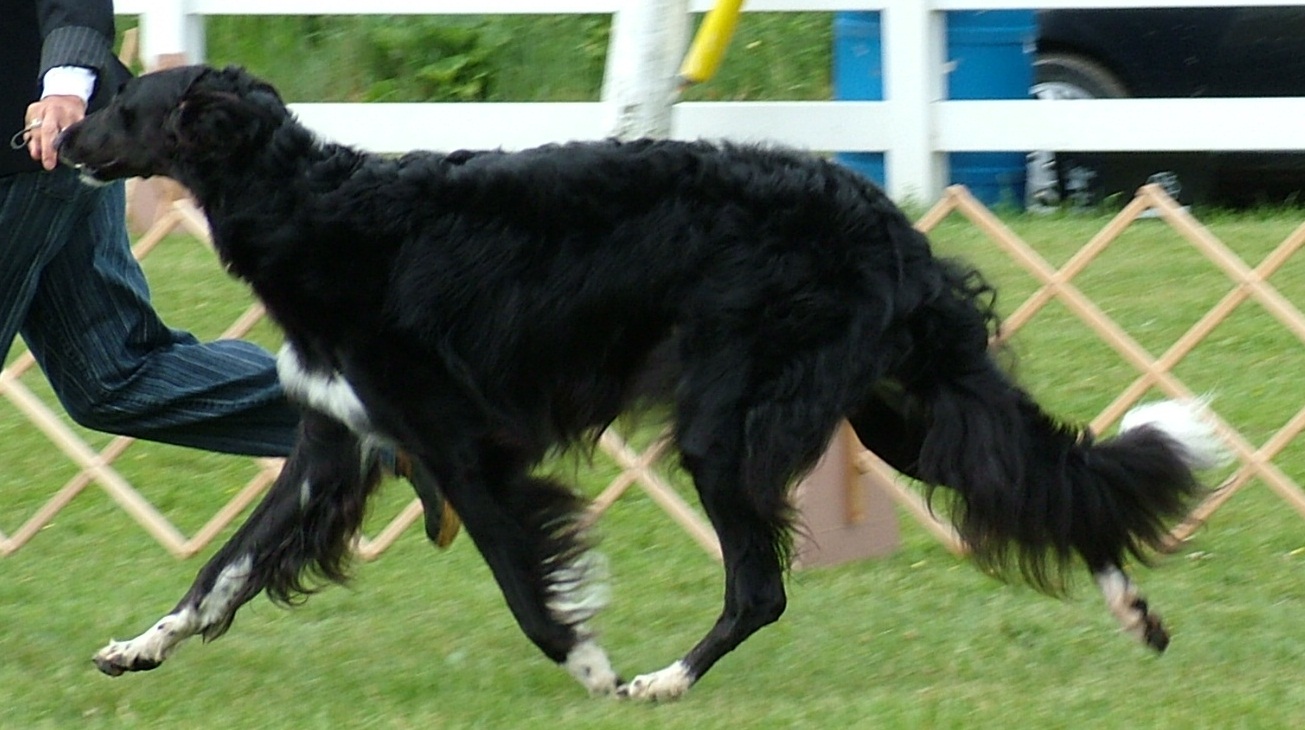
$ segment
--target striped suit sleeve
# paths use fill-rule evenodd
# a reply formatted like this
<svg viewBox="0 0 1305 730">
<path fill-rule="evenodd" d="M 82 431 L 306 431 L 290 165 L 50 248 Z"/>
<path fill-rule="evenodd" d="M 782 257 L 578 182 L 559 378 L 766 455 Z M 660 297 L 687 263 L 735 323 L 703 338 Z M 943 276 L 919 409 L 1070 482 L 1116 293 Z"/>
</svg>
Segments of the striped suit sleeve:
<svg viewBox="0 0 1305 730">
<path fill-rule="evenodd" d="M 79 66 L 91 69 L 98 73 L 108 65 L 112 56 L 112 50 L 107 40 L 99 32 L 87 27 L 70 26 L 56 29 L 46 37 L 42 49 L 40 72 L 42 76 L 51 68 L 58 66 Z"/>
<path fill-rule="evenodd" d="M 52 67 L 64 65 L 82 66 L 101 73 L 114 62 L 112 47 L 114 35 L 114 21 L 112 3 L 108 0 L 37 0 L 43 41 L 39 73 L 41 77 Z"/>
</svg>

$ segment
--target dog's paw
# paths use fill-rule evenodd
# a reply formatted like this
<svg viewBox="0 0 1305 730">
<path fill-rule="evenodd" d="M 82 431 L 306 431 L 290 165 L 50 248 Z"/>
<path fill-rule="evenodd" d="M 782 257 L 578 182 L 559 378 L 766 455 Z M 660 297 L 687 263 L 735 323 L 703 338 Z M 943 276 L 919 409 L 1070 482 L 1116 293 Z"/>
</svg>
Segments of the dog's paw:
<svg viewBox="0 0 1305 730">
<path fill-rule="evenodd" d="M 693 680 L 683 662 L 677 662 L 657 672 L 639 676 L 617 689 L 617 696 L 626 699 L 645 701 L 666 701 L 678 699 L 684 696 L 692 686 Z"/>
<path fill-rule="evenodd" d="M 605 651 L 591 638 L 577 644 L 570 652 L 567 659 L 562 665 L 572 676 L 584 686 L 591 696 L 610 696 L 616 693 L 620 680 L 612 668 Z"/>
<path fill-rule="evenodd" d="M 1110 610 L 1124 631 L 1158 653 L 1163 653 L 1170 642 L 1170 637 L 1159 615 L 1151 610 L 1148 603 L 1139 593 L 1136 587 L 1123 571 L 1116 566 L 1098 572 L 1095 577 Z"/>
<path fill-rule="evenodd" d="M 113 677 L 119 676 L 127 672 L 149 671 L 156 668 L 162 664 L 162 658 L 151 658 L 140 656 L 134 649 L 131 642 L 113 641 L 94 655 L 93 661 L 98 669 L 106 675 Z"/>
<path fill-rule="evenodd" d="M 200 631 L 195 612 L 189 609 L 183 609 L 163 617 L 141 635 L 126 641 L 113 641 L 96 653 L 93 660 L 99 670 L 109 676 L 118 676 L 126 672 L 148 671 L 158 667 L 176 648 L 181 642 Z"/>
</svg>

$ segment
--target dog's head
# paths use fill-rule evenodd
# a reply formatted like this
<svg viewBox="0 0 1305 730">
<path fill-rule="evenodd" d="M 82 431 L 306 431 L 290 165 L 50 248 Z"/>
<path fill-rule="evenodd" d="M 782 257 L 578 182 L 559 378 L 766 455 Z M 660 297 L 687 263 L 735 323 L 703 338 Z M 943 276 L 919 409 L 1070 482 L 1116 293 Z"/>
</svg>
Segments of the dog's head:
<svg viewBox="0 0 1305 730">
<path fill-rule="evenodd" d="M 219 70 L 204 66 L 184 66 L 146 74 L 128 81 L 110 104 L 65 130 L 59 141 L 59 158 L 80 168 L 87 178 L 104 181 L 139 176 L 163 175 L 182 179 L 185 171 L 199 165 L 221 164 L 250 156 L 290 115 L 275 88 L 234 66 Z"/>
</svg>

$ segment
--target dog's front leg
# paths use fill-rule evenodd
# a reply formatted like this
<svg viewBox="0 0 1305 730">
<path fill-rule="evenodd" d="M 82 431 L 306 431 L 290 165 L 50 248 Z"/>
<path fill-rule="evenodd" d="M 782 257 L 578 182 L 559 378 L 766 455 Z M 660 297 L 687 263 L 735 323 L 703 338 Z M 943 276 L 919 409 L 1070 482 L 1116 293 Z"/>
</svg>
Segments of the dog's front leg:
<svg viewBox="0 0 1305 730">
<path fill-rule="evenodd" d="M 229 626 L 236 610 L 246 600 L 239 597 L 249 591 L 251 560 L 247 554 L 230 563 L 215 559 L 206 565 L 189 591 L 172 611 L 161 618 L 142 634 L 130 640 L 112 641 L 92 658 L 99 670 L 112 677 L 131 671 L 143 671 L 156 668 L 185 640 L 196 635 L 210 632 L 215 627 L 223 627 L 217 634 Z"/>
<path fill-rule="evenodd" d="M 306 411 L 298 441 L 282 472 L 248 520 L 200 571 L 194 583 L 175 608 L 134 639 L 112 642 L 93 657 L 98 669 L 111 676 L 152 669 L 160 665 L 185 639 L 202 634 L 207 641 L 218 637 L 228 629 L 238 608 L 265 589 L 274 600 L 287 602 L 314 589 L 306 583 L 306 574 L 343 581 L 351 542 L 361 522 L 365 500 L 379 478 L 374 456 L 348 428 L 321 413 Z"/>
</svg>

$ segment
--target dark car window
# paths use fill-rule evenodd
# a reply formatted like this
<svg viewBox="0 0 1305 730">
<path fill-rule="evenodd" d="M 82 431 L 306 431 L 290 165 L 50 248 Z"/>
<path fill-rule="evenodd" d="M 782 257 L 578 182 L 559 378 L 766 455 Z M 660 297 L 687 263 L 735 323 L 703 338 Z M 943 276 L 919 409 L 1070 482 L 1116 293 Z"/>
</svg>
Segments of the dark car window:
<svg viewBox="0 0 1305 730">
<path fill-rule="evenodd" d="M 1098 62 L 1122 82 L 1132 97 L 1236 96 L 1305 96 L 1305 7 L 1274 7 L 1270 8 L 1184 8 L 1045 11 L 1039 14 L 1039 50 L 1071 52 Z"/>
<path fill-rule="evenodd" d="M 1236 11 L 1222 38 L 1218 51 L 1212 54 L 1209 85 L 1211 96 L 1305 96 L 1305 7 L 1243 8 Z"/>
</svg>

